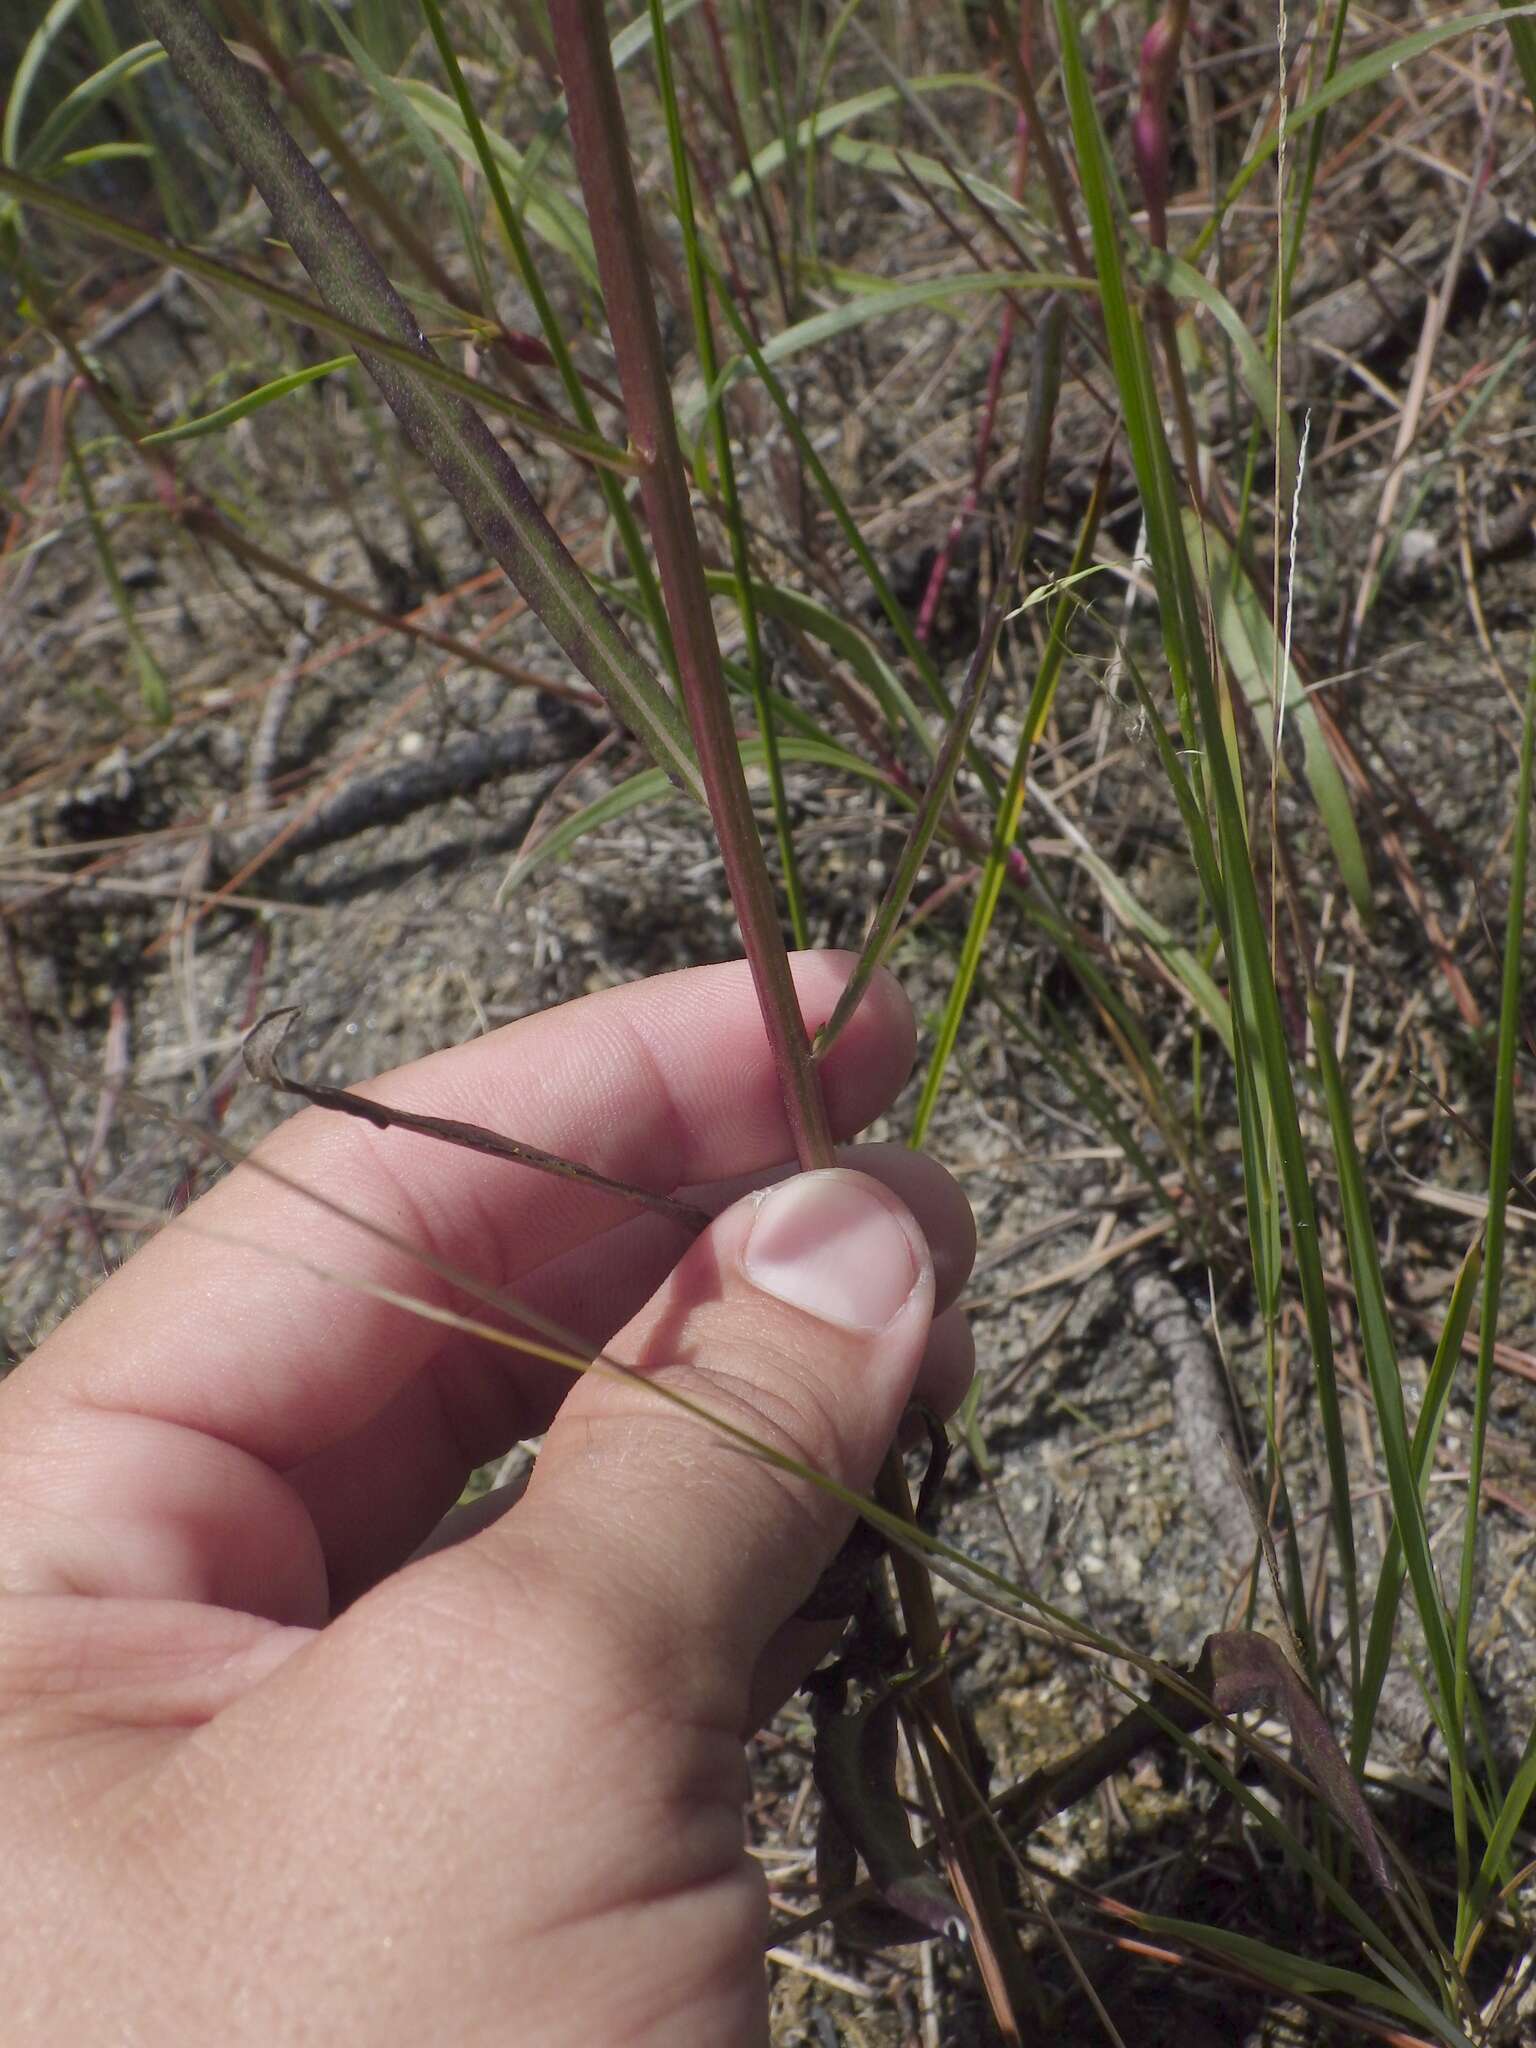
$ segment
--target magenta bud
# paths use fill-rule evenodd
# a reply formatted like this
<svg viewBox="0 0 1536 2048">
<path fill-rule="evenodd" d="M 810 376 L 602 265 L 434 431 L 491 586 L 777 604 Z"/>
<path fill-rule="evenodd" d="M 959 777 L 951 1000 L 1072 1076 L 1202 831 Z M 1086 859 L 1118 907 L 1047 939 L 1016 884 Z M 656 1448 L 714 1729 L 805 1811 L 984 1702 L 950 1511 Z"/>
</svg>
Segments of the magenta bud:
<svg viewBox="0 0 1536 2048">
<path fill-rule="evenodd" d="M 1170 144 L 1167 107 L 1187 12 L 1187 0 L 1172 0 L 1167 13 L 1154 22 L 1144 36 L 1139 55 L 1140 102 L 1132 123 L 1133 158 L 1147 207 L 1149 240 L 1158 248 L 1166 248 L 1166 208 L 1170 179 Z"/>
</svg>

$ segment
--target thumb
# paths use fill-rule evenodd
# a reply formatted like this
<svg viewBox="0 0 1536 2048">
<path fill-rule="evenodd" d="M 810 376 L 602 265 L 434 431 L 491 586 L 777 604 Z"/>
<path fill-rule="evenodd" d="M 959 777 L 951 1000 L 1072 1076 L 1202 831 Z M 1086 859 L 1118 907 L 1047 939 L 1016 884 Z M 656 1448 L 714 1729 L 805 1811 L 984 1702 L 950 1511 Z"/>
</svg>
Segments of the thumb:
<svg viewBox="0 0 1536 2048">
<path fill-rule="evenodd" d="M 759 1442 L 867 1493 L 907 1404 L 924 1352 L 934 1303 L 930 1250 L 910 1212 L 883 1184 L 859 1172 L 835 1169 L 801 1174 L 735 1204 L 700 1238 L 645 1308 L 605 1347 L 605 1356 L 689 1400 Z M 765 1644 L 802 1603 L 848 1531 L 850 1512 L 825 1490 L 768 1463 L 637 1382 L 597 1371 L 572 1390 L 552 1426 L 526 1497 L 501 1526 L 473 1539 L 474 1546 L 533 1543 L 560 1562 L 561 1578 L 596 1601 L 611 1649 L 633 1649 L 649 1671 L 664 1659 L 674 1685 L 691 1673 L 717 1699 L 720 1682 L 745 1690 Z"/>
</svg>

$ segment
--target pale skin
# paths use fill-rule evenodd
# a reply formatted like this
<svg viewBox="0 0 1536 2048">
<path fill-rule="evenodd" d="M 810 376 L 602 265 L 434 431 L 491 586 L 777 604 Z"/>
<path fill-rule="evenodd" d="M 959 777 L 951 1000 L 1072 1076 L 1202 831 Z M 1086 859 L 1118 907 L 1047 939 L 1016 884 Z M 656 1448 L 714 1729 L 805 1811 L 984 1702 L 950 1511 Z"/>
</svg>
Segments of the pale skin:
<svg viewBox="0 0 1536 2048">
<path fill-rule="evenodd" d="M 118 1271 L 0 1389 L 0 1833 L 8 1874 L 0 1932 L 0 2003 L 8 2048 L 420 2042 L 733 2048 L 767 2042 L 765 1885 L 745 1846 L 743 1740 L 826 1647 L 829 1633 L 793 1618 L 846 1533 L 848 1514 L 819 1489 L 754 1460 L 635 1384 L 561 1369 L 460 1334 L 308 1269 L 319 1267 L 481 1315 L 481 1305 L 340 1218 L 242 1167 Z M 574 1184 L 311 1109 L 279 1128 L 260 1155 L 284 1173 L 577 1330 L 612 1356 L 852 1487 L 866 1490 L 914 1392 L 947 1411 L 968 1383 L 972 1352 L 955 1302 L 975 1249 L 968 1207 L 936 1165 L 892 1147 L 847 1154 L 860 1168 L 733 1200 L 702 1238 Z M 526 1021 L 380 1079 L 380 1100 L 490 1126 L 648 1188 L 706 1190 L 713 1209 L 791 1153 L 748 973 L 736 963 L 635 984 Z M 825 1066 L 836 1135 L 849 1139 L 893 1100 L 913 1060 L 913 1020 L 894 982 L 880 977 Z M 548 1441 L 524 1498 L 459 1541 L 443 1521 L 469 1469 L 545 1428 Z M 793 967 L 808 1026 L 827 1017 L 852 963 L 843 955 L 801 955 Z"/>
</svg>

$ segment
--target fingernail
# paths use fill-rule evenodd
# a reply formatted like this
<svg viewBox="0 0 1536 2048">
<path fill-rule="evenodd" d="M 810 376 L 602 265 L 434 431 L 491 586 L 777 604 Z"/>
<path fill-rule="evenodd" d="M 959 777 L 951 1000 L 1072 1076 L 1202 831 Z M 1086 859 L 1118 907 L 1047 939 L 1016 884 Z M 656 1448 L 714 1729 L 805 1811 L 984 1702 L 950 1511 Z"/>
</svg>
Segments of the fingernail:
<svg viewBox="0 0 1536 2048">
<path fill-rule="evenodd" d="M 912 1294 L 922 1267 L 901 1221 L 862 1178 L 836 1169 L 798 1174 L 762 1194 L 743 1252 L 743 1268 L 755 1287 L 825 1321 L 855 1330 L 874 1331 L 885 1328 Z"/>
</svg>

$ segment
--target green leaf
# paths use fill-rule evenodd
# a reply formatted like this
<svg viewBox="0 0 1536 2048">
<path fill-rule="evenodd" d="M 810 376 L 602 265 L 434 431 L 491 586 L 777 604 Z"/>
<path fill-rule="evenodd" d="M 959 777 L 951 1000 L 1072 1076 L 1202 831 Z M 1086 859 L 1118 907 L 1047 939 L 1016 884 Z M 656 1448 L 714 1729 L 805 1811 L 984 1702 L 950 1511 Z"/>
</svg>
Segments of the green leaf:
<svg viewBox="0 0 1536 2048">
<path fill-rule="evenodd" d="M 166 445 L 215 433 L 256 411 L 317 380 L 356 363 L 357 357 L 350 353 L 281 376 L 208 414 L 141 437 L 140 446 Z"/>
<path fill-rule="evenodd" d="M 22 148 L 18 162 L 19 168 L 46 175 L 46 167 L 54 167 L 67 139 L 103 99 L 109 96 L 119 85 L 127 83 L 165 61 L 164 52 L 157 43 L 141 43 L 122 53 L 77 86 L 50 112 L 31 139 Z"/>
<path fill-rule="evenodd" d="M 924 1141 L 969 1004 L 1016 841 L 1030 756 L 1050 711 L 1065 658 L 1067 628 L 1078 607 L 1067 588 L 1093 572 L 1093 565 L 1085 566 L 1097 535 L 1103 500 L 1102 472 L 1075 547 L 1073 571 L 1048 586 L 1057 593 L 1047 642 L 1018 737 L 1007 782 L 994 815 L 990 846 L 973 902 L 965 939 L 937 1032 L 909 1138 L 914 1149 Z M 1018 610 L 1025 610 L 1041 593 L 1033 593 Z M 830 1042 L 830 1033 L 823 1033 L 823 1047 Z"/>
<path fill-rule="evenodd" d="M 20 133 L 33 86 L 54 45 L 81 4 L 81 0 L 53 0 L 43 19 L 26 44 L 13 74 L 3 122 L 0 126 L 0 159 L 9 166 L 21 162 L 19 151 Z"/>
<path fill-rule="evenodd" d="M 1515 1126 L 1515 1072 L 1526 1029 L 1521 999 L 1532 808 L 1536 798 L 1536 648 L 1533 644 L 1526 687 L 1505 922 L 1500 1009 L 1490 1141 L 1486 1249 L 1459 1588 L 1455 1626 L 1459 1711 L 1465 1713 L 1471 1688 L 1470 1637 L 1473 1610 L 1477 1599 L 1477 1566 L 1483 1466 L 1495 1371 L 1495 1350 L 1503 1285 L 1507 1215 Z M 1470 1897 L 1463 1891 L 1457 1923 L 1457 1951 L 1463 1953 L 1473 1922 L 1507 1850 L 1506 1841 L 1522 1818 L 1536 1780 L 1534 1728 L 1518 1774 L 1503 1802 Z"/>
<path fill-rule="evenodd" d="M 498 890 L 496 900 L 500 907 L 536 870 L 565 855 L 584 837 L 647 804 L 677 794 L 660 770 L 648 768 L 606 792 L 552 828 L 534 847 L 519 852 Z M 784 735 L 778 742 L 783 760 L 824 767 L 871 782 L 910 803 L 910 798 L 897 788 L 880 771 L 834 743 Z M 763 742 L 752 738 L 741 743 L 742 762 L 749 768 L 763 767 Z"/>
<path fill-rule="evenodd" d="M 1089 223 L 1105 333 L 1141 498 L 1166 656 L 1185 747 L 1201 761 L 1220 859 L 1219 881 L 1209 899 L 1212 916 L 1228 956 L 1235 1066 L 1256 1278 L 1263 1286 L 1262 1234 L 1277 1231 L 1276 1204 L 1257 1210 L 1253 1202 L 1277 1164 L 1282 1179 L 1327 1452 L 1331 1506 L 1345 1600 L 1352 1684 L 1358 1681 L 1361 1645 L 1358 1573 L 1349 1464 L 1308 1152 L 1302 1136 L 1291 1057 L 1248 848 L 1243 794 L 1231 758 L 1230 712 L 1225 710 L 1206 648 L 1203 609 L 1189 558 L 1145 328 L 1127 290 L 1113 175 L 1081 39 L 1081 20 L 1071 0 L 1053 0 L 1065 93 Z M 1310 1621 L 1304 1605 L 1292 1615 L 1311 1661 Z"/>
<path fill-rule="evenodd" d="M 1135 895 L 1115 868 L 1099 854 L 1069 816 L 1041 785 L 1031 782 L 1026 784 L 1031 797 L 1067 841 L 1068 855 L 1093 879 L 1106 903 L 1126 926 L 1138 934 L 1166 965 L 1194 1007 L 1216 1033 L 1229 1056 L 1234 1055 L 1232 1008 L 1204 966 Z"/>
<path fill-rule="evenodd" d="M 812 144 L 865 117 L 903 104 L 905 95 L 961 90 L 990 94 L 1012 105 L 1011 96 L 998 82 L 975 72 L 952 72 L 914 78 L 901 87 L 885 86 L 869 90 L 821 109 L 798 124 L 794 134 L 793 153 L 805 152 Z M 792 152 L 782 137 L 773 139 L 753 157 L 750 171 L 739 171 L 726 189 L 730 200 L 740 202 L 750 194 L 755 179 L 760 185 L 783 170 Z M 1011 211 L 1017 203 L 1008 198 Z"/>
<path fill-rule="evenodd" d="M 1482 1266 L 1482 1243 L 1480 1238 L 1471 1246 L 1459 1269 L 1414 1431 L 1409 1454 L 1421 1503 L 1425 1499 L 1435 1451 L 1474 1304 Z M 1378 1578 L 1359 1690 L 1355 1701 L 1351 1761 L 1357 1772 L 1363 1768 L 1369 1749 L 1382 1687 L 1396 1647 L 1396 1620 L 1406 1568 L 1401 1528 L 1394 1522 Z M 1431 1552 L 1427 1577 L 1435 1579 Z M 1425 1569 L 1421 1561 L 1417 1577 L 1422 1581 Z"/>
<path fill-rule="evenodd" d="M 1135 1923 L 1146 1931 L 1179 1941 L 1241 1967 L 1257 1979 L 1276 1988 L 1310 1996 L 1343 1995 L 1369 2009 L 1429 2028 L 1449 2048 L 1473 2048 L 1466 2035 L 1423 1997 L 1417 1998 L 1354 1970 L 1316 1961 L 1234 1932 L 1164 1916 L 1136 1914 Z"/>
<path fill-rule="evenodd" d="M 1448 41 L 1503 24 L 1514 35 L 1515 24 L 1536 15 L 1536 5 L 1501 6 L 1497 9 L 1448 19 L 1377 48 L 1336 72 L 1321 88 L 1289 113 L 1285 132 L 1290 139 L 1334 105 L 1358 91 L 1385 78 L 1418 57 Z M 1231 181 L 1186 254 L 1191 263 L 1197 262 L 1217 233 L 1226 214 L 1261 168 L 1273 158 L 1279 145 L 1279 131 L 1272 126 Z"/>
<path fill-rule="evenodd" d="M 525 159 L 521 152 L 501 136 L 486 130 L 486 139 L 496 162 L 513 184 L 520 212 L 529 232 L 568 259 L 593 293 L 599 291 L 595 255 L 584 215 L 553 180 L 540 177 L 536 182 L 525 178 Z M 479 158 L 456 101 L 436 87 L 419 80 L 401 79 L 398 87 L 433 133 L 465 164 L 479 172 Z"/>
<path fill-rule="evenodd" d="M 495 289 L 481 244 L 482 239 L 465 190 L 433 128 L 415 106 L 404 82 L 383 69 L 359 38 L 353 35 L 333 0 L 319 0 L 333 31 L 350 56 L 376 99 L 388 108 L 414 145 L 423 166 L 429 170 L 458 226 L 459 240 L 474 269 L 482 308 L 489 314 L 495 307 Z"/>
<path fill-rule="evenodd" d="M 1059 272 L 967 272 L 895 286 L 883 285 L 809 317 L 774 335 L 761 349 L 761 360 L 771 367 L 854 329 L 918 305 L 943 305 L 971 295 L 1014 291 L 1087 290 L 1083 279 Z M 691 423 L 752 365 L 745 353 L 728 360 L 709 391 L 682 407 Z"/>
<path fill-rule="evenodd" d="M 875 698 L 891 731 L 903 724 L 931 758 L 937 751 L 937 741 L 897 674 L 872 640 L 842 615 L 809 596 L 756 577 L 751 588 L 759 610 L 818 640 L 850 667 Z M 737 580 L 730 570 L 706 571 L 706 580 L 713 595 L 738 598 Z"/>
<path fill-rule="evenodd" d="M 65 171 L 83 168 L 100 162 L 126 159 L 151 160 L 155 158 L 157 151 L 149 144 L 126 142 L 105 142 L 68 152 L 54 159 L 43 167 L 42 176 L 53 176 Z"/>
<path fill-rule="evenodd" d="M 55 187 L 0 166 L 0 188 L 26 204 L 153 261 L 236 292 L 287 319 L 347 343 L 407 372 L 424 383 L 500 415 L 517 420 L 531 435 L 559 444 L 595 463 L 633 474 L 633 458 L 615 447 L 454 368 L 435 355 L 423 355 L 409 344 L 324 305 L 180 244 L 168 242 Z"/>
<path fill-rule="evenodd" d="M 1188 507 L 1182 514 L 1186 546 L 1194 574 L 1208 597 L 1228 664 L 1255 713 L 1255 723 L 1273 760 L 1276 721 L 1274 678 L 1283 673 L 1283 720 L 1293 723 L 1302 740 L 1304 775 L 1330 839 L 1342 878 L 1362 918 L 1371 917 L 1372 898 L 1366 858 L 1340 771 L 1326 740 L 1317 712 L 1292 664 L 1286 657 L 1265 609 L 1240 562 L 1235 559 L 1223 538 Z"/>
<path fill-rule="evenodd" d="M 1290 488 L 1296 472 L 1297 450 L 1289 417 L 1278 405 L 1274 370 L 1230 300 L 1200 272 L 1171 255 L 1140 241 L 1133 245 L 1131 256 L 1133 272 L 1145 286 L 1162 287 L 1174 298 L 1201 307 L 1212 314 L 1230 341 L 1242 383 L 1278 453 L 1282 493 Z"/>
<path fill-rule="evenodd" d="M 1508 18 L 1507 25 L 1510 40 L 1532 108 L 1536 111 L 1536 28 L 1530 20 L 1521 17 L 1521 11 L 1501 0 Z"/>
<path fill-rule="evenodd" d="M 1457 1768 L 1462 1748 L 1462 1731 L 1456 1709 L 1455 1663 L 1447 1617 L 1424 1517 L 1419 1473 L 1409 1444 L 1400 1372 L 1381 1275 L 1366 1185 L 1354 1138 L 1352 1105 L 1334 1049 L 1332 1023 L 1319 996 L 1312 995 L 1308 1007 L 1326 1097 L 1361 1338 L 1393 1504 L 1395 1530 L 1400 1538 L 1436 1677 L 1438 1721 Z"/>
</svg>

